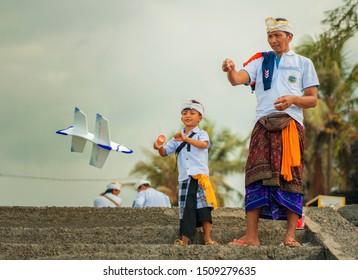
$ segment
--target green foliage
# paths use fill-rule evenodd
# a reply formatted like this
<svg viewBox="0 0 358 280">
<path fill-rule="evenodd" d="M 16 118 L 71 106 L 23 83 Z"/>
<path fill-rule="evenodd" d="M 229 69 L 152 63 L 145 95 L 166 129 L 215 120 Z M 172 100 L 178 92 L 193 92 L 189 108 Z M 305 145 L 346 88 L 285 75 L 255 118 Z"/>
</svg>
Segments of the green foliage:
<svg viewBox="0 0 358 280">
<path fill-rule="evenodd" d="M 347 57 L 345 51 L 346 44 L 358 30 L 357 11 L 358 2 L 353 0 L 346 0 L 345 4 L 333 10 L 326 12 L 327 17 L 322 23 L 326 26 L 326 30 L 315 40 L 306 36 L 301 44 L 296 48 L 296 52 L 310 58 L 315 65 L 320 82 L 318 106 L 314 109 L 305 110 L 306 143 L 305 161 L 308 171 L 307 185 L 311 186 L 310 193 L 310 198 L 318 194 L 328 194 L 333 187 L 343 190 L 351 188 L 348 184 L 348 175 L 354 171 L 353 161 L 350 155 L 351 145 L 358 139 L 357 98 L 356 91 L 358 83 L 358 64 Z"/>
</svg>

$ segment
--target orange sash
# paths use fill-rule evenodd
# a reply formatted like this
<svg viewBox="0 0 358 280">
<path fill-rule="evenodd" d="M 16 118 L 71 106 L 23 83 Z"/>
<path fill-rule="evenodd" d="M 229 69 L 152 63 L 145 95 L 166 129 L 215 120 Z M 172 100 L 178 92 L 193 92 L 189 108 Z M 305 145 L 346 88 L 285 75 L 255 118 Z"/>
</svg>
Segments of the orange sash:
<svg viewBox="0 0 358 280">
<path fill-rule="evenodd" d="M 300 152 L 299 138 L 297 129 L 295 121 L 291 120 L 290 124 L 282 130 L 282 156 L 281 169 L 281 173 L 286 181 L 292 181 L 293 177 L 292 176 L 291 167 L 300 166 L 301 157 Z"/>
</svg>

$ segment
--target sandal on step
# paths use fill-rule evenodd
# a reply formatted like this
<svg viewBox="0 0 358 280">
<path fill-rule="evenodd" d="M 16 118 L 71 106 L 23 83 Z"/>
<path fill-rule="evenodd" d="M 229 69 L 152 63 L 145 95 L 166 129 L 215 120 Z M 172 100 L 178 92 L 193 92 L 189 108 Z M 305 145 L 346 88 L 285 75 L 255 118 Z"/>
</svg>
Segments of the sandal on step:
<svg viewBox="0 0 358 280">
<path fill-rule="evenodd" d="M 174 241 L 174 245 L 176 245 L 185 246 L 189 244 L 186 244 L 183 240 L 179 239 L 177 239 Z"/>
<path fill-rule="evenodd" d="M 248 244 L 248 243 L 240 239 L 235 239 L 227 245 L 232 246 L 247 246 Z"/>
<path fill-rule="evenodd" d="M 284 243 L 284 246 L 291 247 L 300 247 L 302 246 L 297 240 L 293 239 L 292 240 L 288 240 L 288 241 Z"/>
<path fill-rule="evenodd" d="M 206 241 L 205 245 L 218 245 L 218 242 L 216 241 L 211 240 L 207 242 Z"/>
</svg>

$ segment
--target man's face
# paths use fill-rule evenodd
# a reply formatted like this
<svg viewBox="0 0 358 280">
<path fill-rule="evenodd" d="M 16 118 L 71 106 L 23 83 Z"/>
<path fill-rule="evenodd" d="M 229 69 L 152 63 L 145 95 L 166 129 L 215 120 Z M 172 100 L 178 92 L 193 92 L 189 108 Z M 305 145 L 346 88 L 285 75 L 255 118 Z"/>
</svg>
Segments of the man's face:
<svg viewBox="0 0 358 280">
<path fill-rule="evenodd" d="M 289 51 L 289 44 L 291 41 L 293 37 L 293 35 L 292 34 L 288 34 L 282 31 L 275 31 L 267 34 L 267 39 L 269 44 L 273 51 L 277 54 L 281 54 Z"/>
</svg>

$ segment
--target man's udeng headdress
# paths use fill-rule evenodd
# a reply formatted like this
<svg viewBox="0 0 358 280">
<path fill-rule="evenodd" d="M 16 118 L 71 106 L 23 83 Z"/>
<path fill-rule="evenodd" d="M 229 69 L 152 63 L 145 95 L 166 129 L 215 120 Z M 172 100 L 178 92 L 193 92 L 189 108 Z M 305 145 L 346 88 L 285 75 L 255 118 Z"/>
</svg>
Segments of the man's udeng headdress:
<svg viewBox="0 0 358 280">
<path fill-rule="evenodd" d="M 293 34 L 292 28 L 291 25 L 286 19 L 282 18 L 278 18 L 276 19 L 272 17 L 270 17 L 265 19 L 266 29 L 267 33 L 277 31 L 282 31 L 287 32 Z"/>
</svg>

